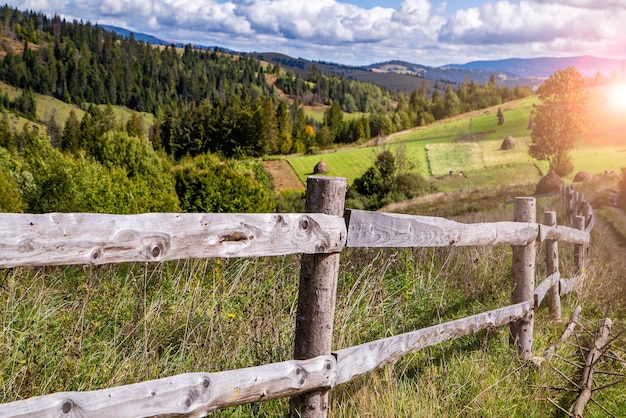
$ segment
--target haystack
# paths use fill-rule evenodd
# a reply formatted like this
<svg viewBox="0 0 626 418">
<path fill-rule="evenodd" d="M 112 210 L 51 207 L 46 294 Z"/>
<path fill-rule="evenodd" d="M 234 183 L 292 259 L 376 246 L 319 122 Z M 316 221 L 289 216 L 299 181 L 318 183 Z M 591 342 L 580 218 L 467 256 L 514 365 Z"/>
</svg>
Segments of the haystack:
<svg viewBox="0 0 626 418">
<path fill-rule="evenodd" d="M 324 161 L 320 160 L 314 167 L 313 172 L 315 174 L 324 174 L 328 173 L 328 167 L 326 163 Z"/>
<path fill-rule="evenodd" d="M 563 180 L 557 175 L 552 171 L 551 171 L 539 181 L 536 187 L 534 194 L 535 196 L 539 195 L 548 194 L 552 193 L 559 192 L 564 184 Z"/>
<path fill-rule="evenodd" d="M 581 171 L 576 174 L 573 180 L 573 182 L 580 182 L 585 183 L 589 182 L 593 180 L 593 176 L 589 173 L 584 171 Z"/>
<path fill-rule="evenodd" d="M 501 145 L 500 150 L 510 150 L 515 148 L 515 141 L 512 136 L 507 136 L 503 141 Z"/>
</svg>

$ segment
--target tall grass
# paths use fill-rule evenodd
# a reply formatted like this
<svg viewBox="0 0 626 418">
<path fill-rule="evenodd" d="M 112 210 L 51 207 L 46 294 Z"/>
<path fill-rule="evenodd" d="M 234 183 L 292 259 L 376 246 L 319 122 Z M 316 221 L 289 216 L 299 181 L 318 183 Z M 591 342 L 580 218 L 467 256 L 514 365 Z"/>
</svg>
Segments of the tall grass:
<svg viewBox="0 0 626 418">
<path fill-rule="evenodd" d="M 291 359 L 298 284 L 299 260 L 298 256 L 261 258 L 196 260 L 150 264 L 126 264 L 97 267 L 38 268 L 5 270 L 0 273 L 0 361 L 1 403 L 57 391 L 96 389 L 195 371 L 219 371 Z M 332 390 L 331 417 L 441 416 L 452 417 L 509 416 L 551 416 L 557 411 L 545 398 L 550 397 L 566 407 L 570 394 L 549 388 L 568 385 L 551 366 L 522 362 L 508 344 L 508 326 L 438 344 Z M 509 304 L 512 285 L 510 278 L 511 252 L 509 246 L 438 249 L 353 249 L 342 252 L 333 346 L 338 349 L 452 320 Z M 587 290 L 564 299 L 565 317 L 577 303 L 582 303 L 591 320 L 605 314 L 615 315 L 616 327 L 623 327 L 624 303 L 612 287 L 602 284 L 598 290 Z M 225 409 L 215 414 L 221 417 L 285 416 L 289 401 L 283 399 Z M 616 265 L 604 247 L 593 247 L 588 267 L 590 284 L 612 283 L 607 277 Z M 549 321 L 545 308 L 536 313 L 535 352 L 539 354 L 561 333 L 563 324 Z M 454 217 L 462 222 L 477 222 L 511 219 L 511 207 L 496 205 L 492 211 L 468 213 Z M 623 384 L 593 396 L 618 415 L 626 413 Z M 565 246 L 561 260 L 563 272 L 571 271 L 571 250 Z M 558 353 L 565 358 L 576 358 L 577 348 L 562 347 Z M 574 378 L 577 372 L 565 363 L 550 363 Z M 559 202 L 541 200 L 539 212 Z M 599 409 L 590 407 L 588 416 L 603 416 Z M 602 267 L 595 264 L 593 255 L 602 253 Z M 603 367 L 620 373 L 618 363 Z"/>
</svg>

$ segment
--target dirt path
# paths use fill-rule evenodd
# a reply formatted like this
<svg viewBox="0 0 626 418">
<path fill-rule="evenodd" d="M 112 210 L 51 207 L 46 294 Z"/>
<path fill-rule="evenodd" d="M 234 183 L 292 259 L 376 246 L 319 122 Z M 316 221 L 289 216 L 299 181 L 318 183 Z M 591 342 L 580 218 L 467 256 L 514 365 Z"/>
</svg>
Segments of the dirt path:
<svg viewBox="0 0 626 418">
<path fill-rule="evenodd" d="M 292 190 L 304 190 L 305 186 L 300 179 L 287 160 L 272 160 L 270 161 L 263 161 L 262 163 L 265 169 L 269 172 L 273 179 L 274 188 L 275 192 L 279 193 L 283 191 Z"/>
</svg>

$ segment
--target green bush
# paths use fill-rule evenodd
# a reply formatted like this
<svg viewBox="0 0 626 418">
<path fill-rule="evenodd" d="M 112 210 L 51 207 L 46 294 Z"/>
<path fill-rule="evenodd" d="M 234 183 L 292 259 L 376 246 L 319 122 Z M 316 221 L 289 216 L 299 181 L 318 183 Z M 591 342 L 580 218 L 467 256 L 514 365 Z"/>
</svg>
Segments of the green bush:
<svg viewBox="0 0 626 418">
<path fill-rule="evenodd" d="M 304 154 L 307 155 L 316 155 L 320 153 L 320 148 L 316 146 L 312 146 L 308 148 L 307 148 Z"/>
<path fill-rule="evenodd" d="M 15 174 L 27 211 L 32 213 L 63 212 L 132 213 L 178 211 L 178 201 L 175 192 L 173 179 L 168 165 L 154 154 L 138 152 L 134 145 L 126 143 L 135 138 L 124 136 L 110 136 L 107 146 L 108 151 L 100 156 L 102 163 L 82 154 L 74 156 L 66 155 L 51 147 L 49 140 L 46 136 L 38 136 L 29 141 L 23 155 L 23 165 Z"/>
<path fill-rule="evenodd" d="M 217 157 L 207 154 L 184 160 L 174 169 L 176 188 L 182 210 L 188 212 L 209 212 L 213 213 L 234 212 L 272 212 L 275 207 L 273 192 L 255 177 L 254 171 L 241 165 L 237 168 L 232 162 L 221 162 Z"/>
<path fill-rule="evenodd" d="M 391 187 L 392 193 L 396 193 L 403 196 L 408 199 L 424 194 L 432 190 L 428 181 L 419 173 L 404 173 L 397 176 Z M 404 200 L 405 199 L 399 198 L 394 201 Z"/>
<path fill-rule="evenodd" d="M 305 192 L 297 191 L 282 191 L 277 198 L 276 207 L 276 212 L 283 213 L 303 213 L 305 210 Z"/>
</svg>

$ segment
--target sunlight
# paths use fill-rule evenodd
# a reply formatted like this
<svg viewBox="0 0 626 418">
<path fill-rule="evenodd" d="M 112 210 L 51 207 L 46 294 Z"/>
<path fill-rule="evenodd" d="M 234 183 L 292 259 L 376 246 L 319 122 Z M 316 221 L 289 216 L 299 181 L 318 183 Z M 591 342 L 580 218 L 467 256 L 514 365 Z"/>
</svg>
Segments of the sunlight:
<svg viewBox="0 0 626 418">
<path fill-rule="evenodd" d="M 617 84 L 613 86 L 610 93 L 609 100 L 611 105 L 618 110 L 626 110 L 626 84 L 622 83 L 623 84 Z"/>
</svg>

